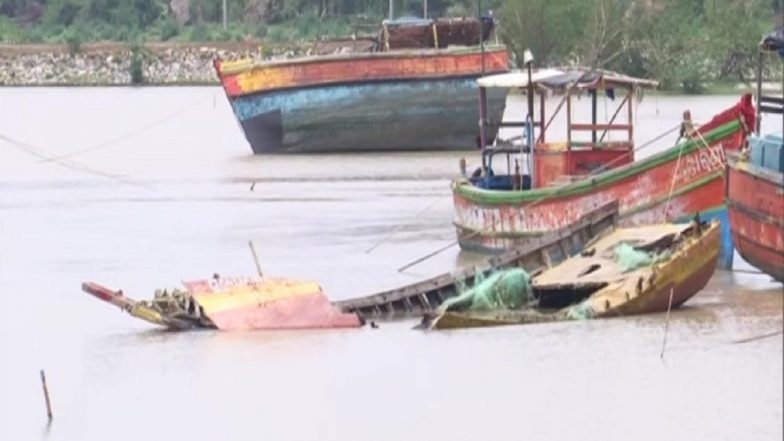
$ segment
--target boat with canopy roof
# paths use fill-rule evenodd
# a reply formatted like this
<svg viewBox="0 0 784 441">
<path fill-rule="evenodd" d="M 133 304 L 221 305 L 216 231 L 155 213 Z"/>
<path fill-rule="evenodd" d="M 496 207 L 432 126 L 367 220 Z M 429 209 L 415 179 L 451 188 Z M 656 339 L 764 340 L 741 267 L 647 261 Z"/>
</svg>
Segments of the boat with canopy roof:
<svg viewBox="0 0 784 441">
<path fill-rule="evenodd" d="M 621 225 L 633 226 L 672 221 L 688 221 L 698 214 L 705 220 L 718 219 L 722 222 L 722 242 L 719 264 L 721 268 L 731 267 L 733 247 L 726 221 L 726 207 L 723 200 L 725 151 L 738 151 L 753 126 L 755 112 L 750 95 L 744 95 L 738 103 L 697 128 L 685 111 L 680 136 L 674 146 L 644 159 L 635 161 L 634 106 L 644 89 L 655 87 L 657 82 L 599 69 L 575 68 L 532 70 L 527 71 L 486 76 L 477 80 L 480 93 L 480 121 L 481 167 L 469 176 L 463 167 L 462 176 L 452 182 L 457 238 L 462 249 L 483 252 L 500 252 L 573 222 L 590 210 L 609 201 L 619 201 Z M 528 104 L 525 119 L 516 121 L 494 121 L 488 116 L 486 98 L 492 90 L 508 89 L 510 94 L 524 94 Z M 618 103 L 611 117 L 603 124 L 598 121 L 597 102 L 600 94 Z M 577 99 L 584 95 L 590 96 L 590 121 L 580 121 L 573 117 Z M 565 116 L 565 134 L 558 140 L 550 128 L 558 114 Z M 558 93 L 563 97 L 549 116 L 545 97 Z M 487 134 L 497 130 L 513 130 L 517 136 L 494 139 Z"/>
</svg>

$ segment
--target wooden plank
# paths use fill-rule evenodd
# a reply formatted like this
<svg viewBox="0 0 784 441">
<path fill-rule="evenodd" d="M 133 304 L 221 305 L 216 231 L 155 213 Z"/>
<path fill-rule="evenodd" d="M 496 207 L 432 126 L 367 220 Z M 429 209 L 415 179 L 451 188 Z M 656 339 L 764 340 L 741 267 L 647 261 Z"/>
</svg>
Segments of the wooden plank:
<svg viewBox="0 0 784 441">
<path fill-rule="evenodd" d="M 590 131 L 607 130 L 628 131 L 631 126 L 630 124 L 595 124 L 597 125 L 589 124 L 581 124 L 572 124 L 571 128 L 574 131 Z"/>
</svg>

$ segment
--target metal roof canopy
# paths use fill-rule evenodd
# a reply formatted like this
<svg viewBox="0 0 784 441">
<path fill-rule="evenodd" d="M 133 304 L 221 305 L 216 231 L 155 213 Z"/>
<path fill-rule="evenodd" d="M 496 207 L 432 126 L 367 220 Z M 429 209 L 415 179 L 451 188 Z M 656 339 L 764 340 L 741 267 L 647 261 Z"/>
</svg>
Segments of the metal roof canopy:
<svg viewBox="0 0 784 441">
<path fill-rule="evenodd" d="M 537 87 L 564 92 L 569 88 L 582 89 L 607 89 L 617 87 L 634 88 L 658 86 L 658 81 L 633 77 L 612 71 L 586 68 L 551 68 L 542 69 L 532 72 L 532 81 Z M 515 71 L 507 73 L 491 75 L 479 78 L 476 83 L 481 87 L 488 88 L 524 88 L 528 86 L 527 72 L 522 71 Z"/>
</svg>

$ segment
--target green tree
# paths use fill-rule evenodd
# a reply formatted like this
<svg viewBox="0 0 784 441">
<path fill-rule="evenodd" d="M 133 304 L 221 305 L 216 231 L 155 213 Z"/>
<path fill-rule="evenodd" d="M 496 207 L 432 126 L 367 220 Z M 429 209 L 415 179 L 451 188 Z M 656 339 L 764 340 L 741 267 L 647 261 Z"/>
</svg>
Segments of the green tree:
<svg viewBox="0 0 784 441">
<path fill-rule="evenodd" d="M 499 31 L 505 43 L 516 56 L 517 62 L 521 64 L 523 51 L 527 48 L 531 49 L 539 65 L 546 65 L 573 57 L 578 51 L 585 32 L 584 26 L 591 11 L 591 3 L 586 1 L 558 0 L 504 0 L 499 18 L 500 23 Z"/>
<path fill-rule="evenodd" d="M 715 71 L 720 78 L 746 80 L 746 74 L 752 73 L 756 60 L 756 48 L 762 34 L 770 30 L 773 24 L 773 18 L 770 0 L 705 0 L 705 29 L 710 43 L 707 47 L 707 54 L 714 63 Z"/>
</svg>

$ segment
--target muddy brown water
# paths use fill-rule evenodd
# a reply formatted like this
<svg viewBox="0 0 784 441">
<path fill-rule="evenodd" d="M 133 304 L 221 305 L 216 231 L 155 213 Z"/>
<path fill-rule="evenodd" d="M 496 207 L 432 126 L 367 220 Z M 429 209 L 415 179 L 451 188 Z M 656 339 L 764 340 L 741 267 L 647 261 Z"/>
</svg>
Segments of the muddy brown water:
<svg viewBox="0 0 784 441">
<path fill-rule="evenodd" d="M 782 436 L 782 335 L 739 344 L 732 341 L 782 330 L 782 286 L 756 274 L 717 272 L 707 288 L 672 315 L 664 360 L 660 359 L 665 315 L 437 333 L 412 331 L 413 322 L 382 323 L 380 329 L 227 333 L 162 333 L 80 292 L 81 281 L 94 280 L 141 298 L 184 279 L 254 272 L 247 241 L 253 240 L 266 274 L 316 279 L 333 300 L 371 293 L 476 262 L 478 258 L 453 248 L 401 274 L 395 269 L 454 240 L 448 179 L 457 172 L 460 155 L 477 165 L 475 153 L 445 153 L 252 157 L 220 89 L 215 88 L 0 89 L 0 134 L 28 144 L 0 143 L 0 440 L 244 440 L 557 439 L 780 440 Z M 733 103 L 737 97 L 649 97 L 639 105 L 636 119 L 638 144 L 675 125 L 686 107 L 698 121 Z M 46 369 L 55 418 L 47 427 L 38 369 Z M 81 150 L 82 154 L 44 163 L 37 156 L 60 156 Z M 640 155 L 668 146 L 674 134 Z M 737 269 L 751 269 L 736 256 Z"/>
</svg>

